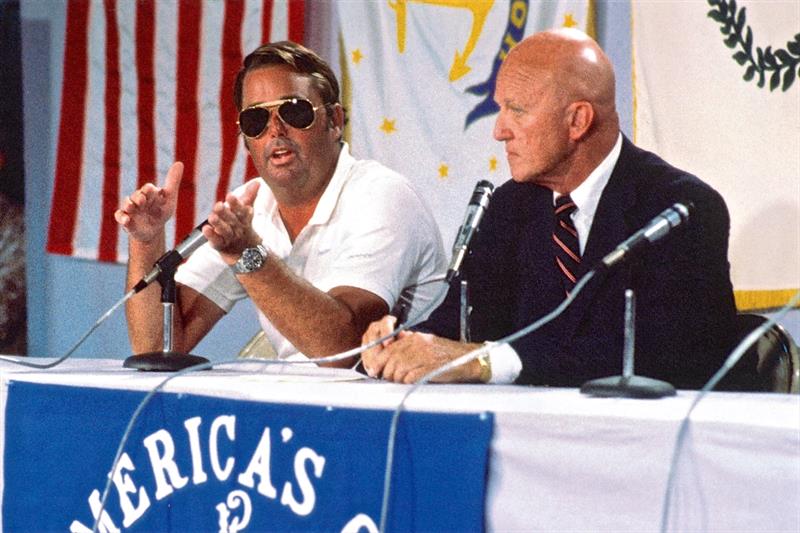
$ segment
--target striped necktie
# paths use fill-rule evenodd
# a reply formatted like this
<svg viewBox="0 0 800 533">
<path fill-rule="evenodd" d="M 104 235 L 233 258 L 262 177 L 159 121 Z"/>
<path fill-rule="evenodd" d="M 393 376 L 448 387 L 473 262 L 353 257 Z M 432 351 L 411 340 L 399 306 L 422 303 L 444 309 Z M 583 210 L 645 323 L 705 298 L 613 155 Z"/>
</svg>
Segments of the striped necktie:
<svg viewBox="0 0 800 533">
<path fill-rule="evenodd" d="M 555 215 L 553 238 L 555 253 L 555 262 L 567 296 L 571 292 L 576 282 L 575 274 L 580 263 L 580 249 L 577 231 L 570 215 L 578 208 L 568 194 L 557 198 L 554 209 Z"/>
</svg>

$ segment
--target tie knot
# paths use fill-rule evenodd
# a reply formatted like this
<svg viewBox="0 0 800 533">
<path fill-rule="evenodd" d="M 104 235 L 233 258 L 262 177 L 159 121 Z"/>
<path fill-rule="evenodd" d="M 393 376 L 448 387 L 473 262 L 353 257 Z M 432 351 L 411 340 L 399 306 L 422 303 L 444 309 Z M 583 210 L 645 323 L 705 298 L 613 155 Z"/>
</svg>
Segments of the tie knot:
<svg viewBox="0 0 800 533">
<path fill-rule="evenodd" d="M 563 218 L 568 217 L 578 208 L 574 202 L 569 195 L 564 195 L 556 198 L 554 209 L 556 217 L 560 219 L 565 219 Z"/>
</svg>

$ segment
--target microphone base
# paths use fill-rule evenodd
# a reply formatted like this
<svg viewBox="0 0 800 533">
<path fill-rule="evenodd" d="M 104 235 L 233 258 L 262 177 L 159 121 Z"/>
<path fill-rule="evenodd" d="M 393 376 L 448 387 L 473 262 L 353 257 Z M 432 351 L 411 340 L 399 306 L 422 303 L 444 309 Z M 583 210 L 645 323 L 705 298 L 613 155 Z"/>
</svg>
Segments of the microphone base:
<svg viewBox="0 0 800 533">
<path fill-rule="evenodd" d="M 125 359 L 122 367 L 136 369 L 142 371 L 150 371 L 171 372 L 178 371 L 193 366 L 210 362 L 204 357 L 178 352 L 171 352 L 159 351 L 139 354 L 131 356 Z"/>
<path fill-rule="evenodd" d="M 646 399 L 653 399 L 676 395 L 675 389 L 670 383 L 646 377 L 633 375 L 629 377 L 615 376 L 591 380 L 583 384 L 580 389 L 580 393 L 601 397 L 622 397 Z"/>
</svg>

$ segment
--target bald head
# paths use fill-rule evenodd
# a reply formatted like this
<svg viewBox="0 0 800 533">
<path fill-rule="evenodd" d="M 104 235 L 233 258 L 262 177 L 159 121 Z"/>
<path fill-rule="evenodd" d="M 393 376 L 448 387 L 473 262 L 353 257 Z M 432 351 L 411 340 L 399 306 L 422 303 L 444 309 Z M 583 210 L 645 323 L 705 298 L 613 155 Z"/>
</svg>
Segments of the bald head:
<svg viewBox="0 0 800 533">
<path fill-rule="evenodd" d="M 513 178 L 518 181 L 532 181 L 562 193 L 573 191 L 608 154 L 619 136 L 619 122 L 615 106 L 615 81 L 611 63 L 596 42 L 580 31 L 568 29 L 554 29 L 532 35 L 515 46 L 506 57 L 498 74 L 494 97 L 500 109 L 495 123 L 494 138 L 506 143 L 506 151 Z"/>
<path fill-rule="evenodd" d="M 595 108 L 599 120 L 604 121 L 612 117 L 616 120 L 615 99 L 615 79 L 612 65 L 608 58 L 596 42 L 581 31 L 569 28 L 559 28 L 545 31 L 529 36 L 512 49 L 503 64 L 503 69 L 509 68 L 520 69 L 553 82 L 561 97 L 567 101 L 582 100 L 590 102 Z"/>
</svg>

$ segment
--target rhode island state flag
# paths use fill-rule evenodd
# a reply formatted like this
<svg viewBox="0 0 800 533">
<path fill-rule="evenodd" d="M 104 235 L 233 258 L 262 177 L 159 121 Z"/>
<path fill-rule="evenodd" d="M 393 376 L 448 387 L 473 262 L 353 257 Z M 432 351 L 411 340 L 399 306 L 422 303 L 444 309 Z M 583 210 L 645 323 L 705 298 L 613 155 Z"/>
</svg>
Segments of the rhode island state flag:
<svg viewBox="0 0 800 533">
<path fill-rule="evenodd" d="M 493 140 L 492 133 L 497 108 L 493 101 L 494 84 L 499 67 L 509 48 L 527 35 L 552 27 L 576 27 L 593 35 L 594 17 L 590 0 L 531 2 L 524 0 L 383 0 L 370 2 L 342 1 L 335 4 L 340 27 L 340 42 L 345 105 L 350 113 L 347 136 L 355 157 L 375 159 L 408 177 L 425 197 L 435 214 L 446 247 L 452 244 L 476 182 L 484 178 L 498 185 L 510 178 L 502 144 Z"/>
</svg>

